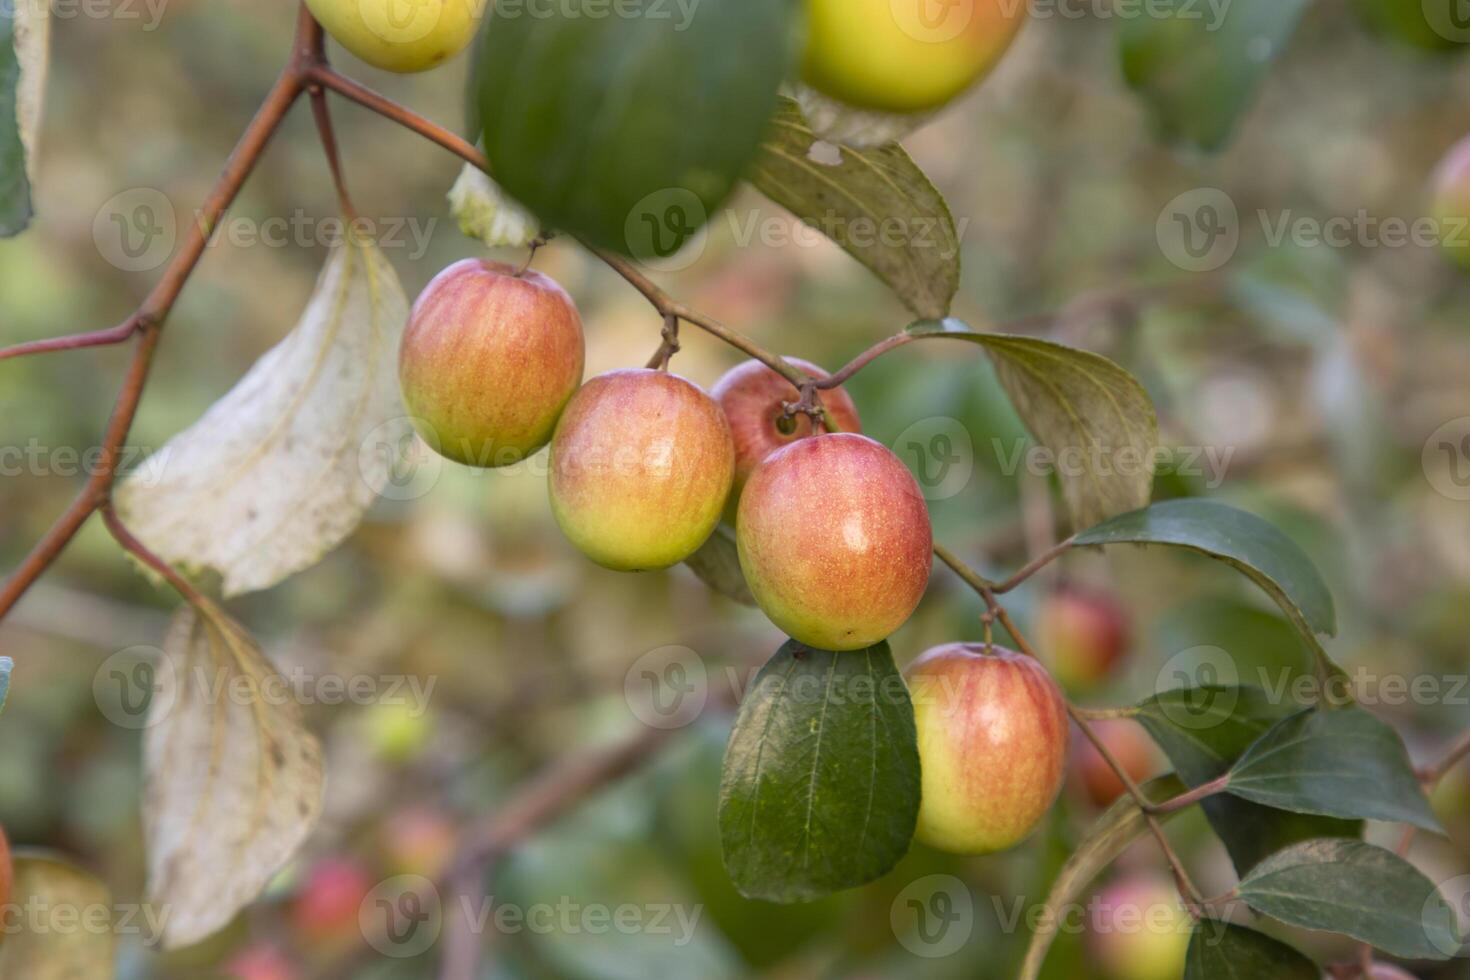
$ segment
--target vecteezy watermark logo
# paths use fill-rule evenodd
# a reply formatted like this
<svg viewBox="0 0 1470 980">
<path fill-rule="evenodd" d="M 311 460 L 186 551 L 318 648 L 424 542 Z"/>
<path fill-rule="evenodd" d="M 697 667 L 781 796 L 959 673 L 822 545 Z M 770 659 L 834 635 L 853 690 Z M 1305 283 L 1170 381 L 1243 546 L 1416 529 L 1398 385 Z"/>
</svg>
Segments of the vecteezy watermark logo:
<svg viewBox="0 0 1470 980">
<path fill-rule="evenodd" d="M 672 272 L 689 268 L 702 257 L 708 242 L 708 213 L 701 199 L 690 190 L 683 188 L 667 188 L 647 195 L 632 208 L 625 222 L 624 233 L 629 252 L 634 258 L 655 271 Z"/>
<path fill-rule="evenodd" d="M 126 272 L 145 272 L 157 269 L 169 259 L 175 247 L 178 232 L 177 217 L 173 204 L 162 192 L 152 188 L 132 188 L 110 198 L 95 215 L 93 226 L 93 240 L 101 256 L 116 268 Z"/>
<path fill-rule="evenodd" d="M 438 890 L 429 879 L 415 875 L 402 875 L 383 881 L 365 897 L 359 908 L 359 927 L 365 939 L 376 950 L 386 956 L 397 958 L 408 958 L 420 955 L 432 947 L 440 935 L 443 917 L 442 902 Z"/>
<path fill-rule="evenodd" d="M 451 4 L 458 3 L 470 9 L 470 0 L 358 0 L 358 10 L 361 20 L 375 36 L 391 44 L 409 44 L 424 39 L 438 26 Z M 473 16 L 473 10 L 466 9 L 466 16 Z"/>
<path fill-rule="evenodd" d="M 1425 20 L 1433 31 L 1447 40 L 1457 43 L 1470 43 L 1470 0 L 1422 0 L 1421 6 Z"/>
<path fill-rule="evenodd" d="M 19 11 L 35 11 L 35 16 L 49 12 L 51 17 L 61 21 L 79 19 L 143 22 L 142 30 L 146 33 L 156 30 L 171 0 L 0 0 L 0 14 L 12 19 Z"/>
<path fill-rule="evenodd" d="M 112 723 L 124 729 L 139 730 L 150 727 L 168 715 L 176 698 L 177 686 L 171 661 L 156 647 L 134 646 L 112 654 L 102 663 L 94 674 L 93 691 L 95 701 L 103 715 Z"/>
<path fill-rule="evenodd" d="M 935 874 L 917 879 L 904 888 L 895 898 L 890 909 L 890 924 L 896 938 L 910 952 L 923 958 L 939 958 L 952 955 L 966 946 L 973 931 L 975 919 L 973 898 L 965 883 L 953 875 Z"/>
<path fill-rule="evenodd" d="M 1449 499 L 1459 501 L 1470 501 L 1470 415 L 1448 421 L 1433 432 L 1423 447 L 1421 461 L 1425 475 L 1431 486 L 1439 493 Z"/>
<path fill-rule="evenodd" d="M 1185 271 L 1208 272 L 1221 268 L 1234 256 L 1239 246 L 1240 234 L 1239 214 L 1233 199 L 1222 190 L 1214 188 L 1199 188 L 1179 195 L 1169 202 L 1161 212 L 1156 223 L 1156 240 L 1163 254 L 1172 263 Z"/>
<path fill-rule="evenodd" d="M 892 449 L 910 468 L 916 478 L 925 499 L 930 501 L 949 499 L 963 492 L 970 482 L 974 471 L 974 446 L 968 431 L 957 419 L 941 416 L 919 420 L 906 428 L 893 443 Z"/>
<path fill-rule="evenodd" d="M 626 672 L 624 684 L 625 700 L 634 716 L 652 728 L 670 730 L 685 727 L 698 717 L 707 703 L 709 691 L 708 672 L 703 660 L 695 651 L 685 646 L 670 645 L 653 650 L 639 657 Z"/>
<path fill-rule="evenodd" d="M 602 20 L 613 18 L 624 20 L 641 19 L 655 21 L 673 21 L 673 32 L 680 33 L 689 28 L 702 0 L 496 0 L 496 17 L 501 20 L 528 17 L 539 20 L 555 18 L 566 20 L 581 18 L 591 20 Z"/>
<path fill-rule="evenodd" d="M 978 5 L 970 0 L 890 0 L 890 8 L 895 22 L 902 32 L 915 40 L 927 43 L 941 44 L 958 38 L 972 23 Z"/>
<path fill-rule="evenodd" d="M 1224 649 L 1216 646 L 1198 646 L 1175 653 L 1163 666 L 1156 677 L 1155 692 L 1159 695 L 1169 695 L 1160 699 L 1160 708 L 1170 722 L 1181 728 L 1199 730 L 1216 727 L 1231 716 L 1239 697 L 1240 674 L 1234 658 Z"/>
<path fill-rule="evenodd" d="M 1464 941 L 1465 931 L 1470 924 L 1470 875 L 1459 875 L 1440 884 L 1437 890 L 1427 897 L 1421 910 L 1421 921 L 1426 937 L 1445 957 L 1460 958 L 1470 957 L 1470 945 Z M 1448 905 L 1455 919 L 1453 937 L 1444 934 L 1444 930 L 1437 925 L 1443 921 L 1440 900 Z"/>
<path fill-rule="evenodd" d="M 358 460 L 359 474 L 370 489 L 384 499 L 395 501 L 409 501 L 421 498 L 433 489 L 442 474 L 444 458 L 419 433 L 433 433 L 433 427 L 407 416 L 384 422 L 370 430 L 359 447 Z"/>
</svg>

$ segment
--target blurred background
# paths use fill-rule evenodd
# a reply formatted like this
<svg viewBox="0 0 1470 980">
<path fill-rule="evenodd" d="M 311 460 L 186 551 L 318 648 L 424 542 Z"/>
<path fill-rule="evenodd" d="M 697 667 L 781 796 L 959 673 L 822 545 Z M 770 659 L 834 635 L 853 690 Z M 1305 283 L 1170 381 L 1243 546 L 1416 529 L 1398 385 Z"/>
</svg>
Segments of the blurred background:
<svg viewBox="0 0 1470 980">
<path fill-rule="evenodd" d="M 905 144 L 948 196 L 962 231 L 965 275 L 955 313 L 977 328 L 1021 327 L 1112 356 L 1148 385 L 1173 455 L 1156 495 L 1214 495 L 1274 520 L 1311 554 L 1334 588 L 1342 629 L 1329 650 L 1362 682 L 1362 703 L 1397 727 L 1422 760 L 1469 724 L 1470 453 L 1439 460 L 1441 436 L 1470 416 L 1470 277 L 1434 247 L 1388 246 L 1370 234 L 1333 244 L 1271 239 L 1282 219 L 1424 218 L 1436 163 L 1470 128 L 1470 55 L 1427 51 L 1370 29 L 1345 0 L 1319 0 L 1276 64 L 1231 145 L 1213 157 L 1170 150 L 1120 73 L 1115 17 L 1038 16 L 989 82 Z M 328 813 L 298 861 L 228 930 L 196 949 L 160 956 L 138 934 L 120 937 L 122 978 L 435 977 L 437 954 L 392 958 L 371 949 L 356 926 L 361 899 L 393 875 L 438 875 L 464 823 L 494 812 L 525 778 L 561 756 L 660 724 L 636 693 L 646 675 L 679 658 L 711 703 L 652 762 L 500 861 L 488 890 L 499 904 L 575 910 L 490 934 L 486 976 L 510 978 L 783 977 L 1012 977 L 1051 876 L 1100 809 L 1079 775 L 1037 837 L 1009 855 L 964 861 L 917 846 L 882 882 L 808 906 L 778 907 L 739 899 L 721 868 L 715 813 L 729 689 L 741 690 L 782 639 L 760 614 L 713 595 L 685 569 L 631 577 L 593 568 L 558 535 L 545 498 L 544 460 L 493 474 L 421 461 L 407 491 L 379 504 L 356 536 L 311 571 L 228 606 L 284 670 L 366 680 L 367 697 L 306 699 L 307 721 L 328 746 Z M 286 0 L 114 0 L 57 17 L 34 228 L 0 246 L 0 343 L 111 326 L 137 307 L 283 61 L 296 16 Z M 55 848 L 100 876 L 124 905 L 141 899 L 140 731 L 122 723 L 108 671 L 160 645 L 175 597 L 144 582 L 95 520 L 0 629 L 0 649 L 19 664 L 0 728 L 0 820 L 16 845 Z M 191 423 L 294 325 L 325 257 L 336 200 L 305 105 L 292 113 L 173 312 L 130 443 L 133 465 Z M 875 363 L 850 384 L 869 434 L 891 446 L 922 477 L 939 537 L 988 573 L 1007 574 L 1058 534 L 1049 474 L 1027 463 L 1025 433 L 977 352 L 919 344 Z M 1130 704 L 1205 664 L 1249 683 L 1278 683 L 1306 667 L 1305 652 L 1265 597 L 1224 567 L 1177 554 L 1124 549 L 1071 557 L 1012 597 L 1019 620 L 1036 624 L 1062 579 L 1121 608 L 1131 637 L 1122 663 L 1072 692 L 1091 706 Z M 746 190 L 713 223 L 707 250 L 690 268 L 657 277 L 675 295 L 783 352 L 834 368 L 908 322 L 900 303 L 832 244 L 793 231 L 781 210 Z M 128 356 L 108 349 L 20 359 L 0 366 L 0 568 L 15 566 L 83 481 Z M 483 251 L 448 216 L 445 195 L 461 168 L 452 156 L 361 109 L 333 101 L 350 190 L 412 296 L 450 261 Z M 659 319 L 633 290 L 571 243 L 554 242 L 535 261 L 574 295 L 588 326 L 589 374 L 645 362 L 658 345 Z M 1211 273 L 1188 272 L 1165 236 L 1171 202 L 1206 189 L 1222 190 L 1238 211 L 1239 248 Z M 937 642 L 980 638 L 980 603 L 940 568 L 922 610 L 892 641 L 901 666 Z M 456 129 L 467 59 L 419 78 L 378 73 L 332 47 L 338 68 Z M 1085 912 L 1065 927 L 1047 976 L 1146 980 L 1146 952 L 1087 934 Z M 1438 883 L 1470 872 L 1470 770 L 1452 776 L 1435 799 L 1451 837 L 1421 836 L 1412 858 Z M 1190 814 L 1171 829 L 1207 894 L 1233 886 L 1228 859 L 1201 819 Z M 673 369 L 708 387 L 739 358 L 690 327 Z M 1099 887 L 1156 890 L 1163 864 L 1145 841 Z M 121 249 L 115 221 L 146 201 L 160 221 L 147 247 Z M 625 908 L 647 927 L 593 931 L 576 910 Z M 1324 960 L 1352 954 L 1345 940 L 1293 937 Z M 1430 679 L 1418 694 L 1390 690 L 1386 678 Z M 1470 976 L 1457 962 L 1421 977 Z"/>
</svg>

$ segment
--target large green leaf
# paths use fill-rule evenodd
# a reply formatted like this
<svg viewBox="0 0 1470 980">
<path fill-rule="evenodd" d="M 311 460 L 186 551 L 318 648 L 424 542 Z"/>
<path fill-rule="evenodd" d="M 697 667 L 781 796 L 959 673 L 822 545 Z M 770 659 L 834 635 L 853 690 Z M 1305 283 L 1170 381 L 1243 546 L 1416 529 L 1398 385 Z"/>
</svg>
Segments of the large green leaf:
<svg viewBox="0 0 1470 980">
<path fill-rule="evenodd" d="M 994 364 L 999 379 L 1029 431 L 1055 458 L 1055 467 L 1075 527 L 1084 527 L 1146 505 L 1151 497 L 1155 459 L 1159 441 L 1156 414 L 1148 394 L 1139 381 L 1121 367 L 1101 355 L 1034 338 L 976 332 L 957 319 L 916 323 L 908 331 L 917 337 L 966 340 L 984 347 Z"/>
<path fill-rule="evenodd" d="M 665 261 L 693 241 L 745 171 L 760 145 L 793 56 L 798 6 L 788 0 L 703 0 L 686 12 L 661 0 L 620 0 L 611 17 L 606 0 L 562 0 L 533 17 L 521 5 L 493 4 L 480 38 L 474 75 L 485 148 L 497 183 L 550 227 L 643 261 Z"/>
<path fill-rule="evenodd" d="M 14 236 L 24 229 L 32 218 L 31 181 L 35 173 L 34 152 L 49 51 L 49 3 L 29 2 L 0 3 L 0 237 Z"/>
<path fill-rule="evenodd" d="M 1138 706 L 1136 717 L 1171 760 L 1181 778 L 1192 788 L 1225 774 L 1240 756 L 1277 723 L 1300 709 L 1294 703 L 1274 700 L 1261 688 L 1216 685 L 1176 689 L 1147 699 Z M 1271 854 L 1294 843 L 1315 838 L 1360 836 L 1361 823 L 1279 810 L 1228 795 L 1219 795 L 1203 800 L 1202 808 L 1226 847 L 1239 873 L 1244 874 Z"/>
<path fill-rule="evenodd" d="M 1215 920 L 1205 920 L 1197 925 L 1188 950 L 1184 980 L 1318 980 L 1321 974 L 1315 963 L 1292 947 L 1252 929 Z"/>
<path fill-rule="evenodd" d="M 1308 0 L 1237 0 L 1225 5 L 1202 4 L 1196 0 L 1164 0 L 1151 6 L 1149 16 L 1124 19 L 1119 26 L 1122 69 L 1130 85 L 1143 96 L 1165 138 L 1209 150 L 1218 149 L 1228 142 L 1241 115 L 1248 109 L 1273 59 L 1286 47 Z"/>
<path fill-rule="evenodd" d="M 1035 917 L 1037 926 L 1031 937 L 1018 980 L 1038 980 L 1047 955 L 1067 918 L 1068 911 L 1099 875 L 1148 829 L 1145 816 L 1130 798 L 1126 797 L 1116 802 L 1097 819 L 1058 873 L 1047 897 L 1042 915 Z M 1153 780 L 1141 788 L 1146 798 L 1154 802 L 1161 802 L 1179 794 L 1183 787 L 1177 777 L 1170 775 Z"/>
<path fill-rule="evenodd" d="M 1408 823 L 1436 832 L 1441 829 L 1424 794 L 1401 739 L 1391 727 L 1359 708 L 1329 711 L 1307 710 L 1280 721 L 1245 752 L 1231 770 L 1226 790 L 1233 795 L 1275 808 L 1301 813 Z"/>
<path fill-rule="evenodd" d="M 1259 517 L 1215 501 L 1188 498 L 1161 502 L 1140 510 L 1115 517 L 1080 534 L 1075 541 L 1079 546 L 1120 544 L 1167 545 L 1192 550 L 1228 564 L 1255 582 L 1277 603 L 1317 657 L 1323 674 L 1341 674 L 1322 647 L 1317 634 L 1336 634 L 1336 616 L 1333 598 L 1324 580 L 1308 556 L 1280 530 Z"/>
<path fill-rule="evenodd" d="M 763 668 L 739 712 L 726 752 L 720 795 L 719 820 L 726 865 L 738 889 L 747 897 L 786 902 L 808 900 L 868 882 L 888 872 L 907 851 L 916 825 L 920 796 L 919 760 L 912 702 L 886 642 L 865 650 L 836 653 L 818 650 L 790 641 Z"/>
<path fill-rule="evenodd" d="M 1264 860 L 1242 880 L 1237 893 L 1245 903 L 1258 912 L 1299 927 L 1343 934 L 1406 959 L 1447 960 L 1460 945 L 1455 914 L 1432 883 L 1403 859 L 1382 848 L 1357 841 L 1327 839 L 1301 842 Z"/>
<path fill-rule="evenodd" d="M 890 142 L 868 150 L 822 143 L 792 100 L 783 98 L 767 137 L 746 176 L 763 193 L 809 225 L 819 229 L 885 282 L 916 315 L 934 320 L 948 315 L 960 281 L 960 240 L 945 198 L 899 144 Z"/>
</svg>

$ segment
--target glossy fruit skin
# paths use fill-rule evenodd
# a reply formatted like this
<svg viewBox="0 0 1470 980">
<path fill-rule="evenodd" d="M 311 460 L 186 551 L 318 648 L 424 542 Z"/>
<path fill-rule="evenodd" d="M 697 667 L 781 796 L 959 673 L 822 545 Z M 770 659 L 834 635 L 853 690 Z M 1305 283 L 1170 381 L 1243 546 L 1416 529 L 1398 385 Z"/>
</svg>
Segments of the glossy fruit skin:
<svg viewBox="0 0 1470 980">
<path fill-rule="evenodd" d="M 1164 769 L 1159 750 L 1138 724 L 1127 719 L 1107 719 L 1091 723 L 1093 730 L 1102 740 L 1114 757 L 1136 783 L 1142 783 L 1162 773 Z M 1124 795 L 1126 787 L 1090 740 L 1079 733 L 1074 737 L 1073 766 L 1078 789 L 1098 808 L 1106 808 Z"/>
<path fill-rule="evenodd" d="M 842 432 L 800 440 L 772 454 L 754 470 L 744 490 L 737 515 L 737 543 L 741 567 L 758 605 L 785 634 L 813 648 L 838 651 L 863 649 L 886 639 L 907 621 L 924 595 L 932 564 L 932 530 L 925 501 L 914 478 L 893 453 L 871 438 Z"/>
<path fill-rule="evenodd" d="M 703 544 L 717 525 L 733 481 L 735 457 L 731 434 L 723 413 L 708 394 L 694 383 L 662 371 L 638 369 L 611 372 L 589 380 L 567 406 L 551 443 L 550 494 L 554 516 L 566 537 L 592 560 L 613 570 L 632 571 L 666 568 L 683 561 Z"/>
<path fill-rule="evenodd" d="M 810 416 L 799 413 L 784 421 L 785 405 L 799 400 L 799 391 L 782 376 L 759 361 L 752 359 L 734 367 L 718 380 L 710 392 L 724 412 L 731 428 L 736 452 L 736 465 L 734 486 L 726 512 L 727 519 L 734 524 L 740 494 L 756 466 L 774 452 L 796 441 L 813 435 L 815 428 Z M 861 424 L 855 403 L 841 387 L 821 393 L 824 410 L 840 432 L 862 433 Z M 829 373 L 809 362 L 788 356 L 787 362 L 815 379 L 825 378 Z"/>
<path fill-rule="evenodd" d="M 583 379 L 585 342 L 581 319 L 570 297 L 553 279 L 531 270 L 520 274 L 509 265 L 471 258 L 451 265 L 430 282 L 415 303 L 400 349 L 400 379 L 405 405 L 426 442 L 448 458 L 469 465 L 492 467 L 516 464 L 549 442 L 559 416 Z"/>
<path fill-rule="evenodd" d="M 292 924 L 307 940 L 318 942 L 326 942 L 360 936 L 359 919 L 360 906 L 377 883 L 373 876 L 361 864 L 347 858 L 333 857 L 322 859 L 311 868 L 294 901 L 292 908 Z"/>
<path fill-rule="evenodd" d="M 956 643 L 929 649 L 905 671 L 914 706 L 922 771 L 922 796 L 916 838 L 932 847 L 958 854 L 988 854 L 1012 848 L 1031 834 L 1054 803 L 1063 784 L 1068 744 L 1066 707 L 1061 690 L 1035 659 L 998 647 Z"/>
<path fill-rule="evenodd" d="M 819 92 L 860 108 L 899 113 L 925 112 L 948 104 L 985 76 L 1006 52 L 1027 19 L 1028 4 L 1000 0 L 959 0 L 943 8 L 937 21 L 929 7 L 932 0 L 807 0 L 808 32 L 801 73 L 804 81 Z"/>
<path fill-rule="evenodd" d="M 1432 182 L 1432 210 L 1439 227 L 1441 245 L 1445 253 L 1462 267 L 1470 268 L 1470 137 L 1466 137 L 1450 149 L 1436 170 Z"/>
<path fill-rule="evenodd" d="M 1396 966 L 1380 963 L 1374 963 L 1370 970 L 1369 980 L 1417 980 L 1417 978 Z"/>
<path fill-rule="evenodd" d="M 1114 597 L 1108 594 L 1075 586 L 1063 586 L 1045 598 L 1037 612 L 1037 649 L 1064 688 L 1071 690 L 1085 690 L 1096 686 L 1111 677 L 1126 654 L 1131 640 L 1129 616 Z"/>
<path fill-rule="evenodd" d="M 486 0 L 314 0 L 306 0 L 313 15 L 336 41 L 361 60 L 378 68 L 399 73 L 414 73 L 429 70 L 447 61 L 466 47 L 476 33 Z"/>
<path fill-rule="evenodd" d="M 1090 924 L 1086 945 L 1104 975 L 1112 980 L 1178 980 L 1183 974 L 1192 929 L 1188 914 L 1181 905 L 1176 889 L 1167 878 L 1155 875 L 1134 875 L 1120 880 L 1102 891 L 1089 904 Z"/>
</svg>

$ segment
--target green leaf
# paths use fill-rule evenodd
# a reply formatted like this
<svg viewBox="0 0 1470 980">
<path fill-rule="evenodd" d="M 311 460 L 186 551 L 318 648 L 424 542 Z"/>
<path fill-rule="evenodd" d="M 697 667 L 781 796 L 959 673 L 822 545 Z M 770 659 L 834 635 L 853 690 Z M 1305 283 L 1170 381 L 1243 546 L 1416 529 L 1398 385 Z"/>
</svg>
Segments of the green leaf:
<svg viewBox="0 0 1470 980">
<path fill-rule="evenodd" d="M 960 240 L 945 198 L 899 144 L 892 142 L 868 149 L 825 143 L 814 133 L 794 101 L 783 97 L 768 134 L 746 176 L 757 188 L 801 220 L 824 233 L 887 284 L 917 316 L 936 319 L 947 316 L 960 282 Z"/>
<path fill-rule="evenodd" d="M 1220 685 L 1205 685 L 1166 691 L 1139 704 L 1136 717 L 1164 751 L 1185 783 L 1193 788 L 1225 774 L 1245 751 L 1277 723 L 1300 710 L 1299 704 L 1271 699 L 1261 688 Z M 1271 854 L 1300 841 L 1328 837 L 1358 837 L 1361 833 L 1361 823 L 1279 810 L 1231 796 L 1219 795 L 1203 800 L 1201 807 L 1228 851 L 1239 874 L 1244 874 Z"/>
<path fill-rule="evenodd" d="M 112 980 L 116 973 L 112 899 L 106 886 L 92 875 L 66 861 L 41 851 L 16 851 L 12 886 L 5 940 L 0 945 L 0 976 L 38 980 Z M 81 924 L 101 922 L 103 928 L 80 928 Z M 68 920 L 72 928 L 60 927 Z"/>
<path fill-rule="evenodd" d="M 695 11 L 675 13 L 664 0 L 620 0 L 612 17 L 606 0 L 562 0 L 534 17 L 510 4 L 491 4 L 476 50 L 475 92 L 491 174 L 509 195 L 536 214 L 543 225 L 644 262 L 664 263 L 692 242 L 729 195 L 754 158 L 776 106 L 779 88 L 796 52 L 798 5 L 787 0 L 700 0 Z"/>
<path fill-rule="evenodd" d="M 1125 19 L 1120 26 L 1120 55 L 1125 78 L 1147 103 L 1164 138 L 1207 150 L 1218 150 L 1228 142 L 1239 119 L 1250 106 L 1272 60 L 1286 48 L 1308 0 L 1235 0 L 1217 10 L 1194 0 L 1163 0 L 1149 16 Z"/>
<path fill-rule="evenodd" d="M 1208 918 L 1198 923 L 1188 950 L 1184 980 L 1315 980 L 1322 975 L 1315 963 L 1292 947 L 1252 929 Z"/>
<path fill-rule="evenodd" d="M 1335 605 L 1329 589 L 1309 557 L 1283 532 L 1259 517 L 1215 501 L 1196 499 L 1169 500 L 1113 518 L 1080 534 L 1075 541 L 1078 546 L 1130 543 L 1144 545 L 1168 545 L 1188 549 L 1228 564 L 1255 582 L 1276 602 L 1313 651 L 1323 672 L 1332 677 L 1342 673 L 1327 655 L 1316 635 L 1336 633 Z"/>
<path fill-rule="evenodd" d="M 1035 980 L 1039 977 L 1048 952 L 1055 941 L 1071 907 L 1105 869 L 1134 842 L 1147 832 L 1146 815 L 1126 796 L 1116 802 L 1097 819 L 1058 873 L 1045 902 L 1044 914 L 1034 917 L 1038 927 L 1031 937 L 1018 980 Z M 1150 801 L 1159 803 L 1178 795 L 1184 787 L 1173 775 L 1156 779 L 1140 788 Z M 1159 819 L 1168 820 L 1172 814 Z"/>
<path fill-rule="evenodd" d="M 785 644 L 758 675 L 753 689 L 741 706 L 726 752 L 720 792 L 719 821 L 726 865 L 737 888 L 747 897 L 784 902 L 809 900 L 871 881 L 888 872 L 906 854 L 916 825 L 920 796 L 920 770 L 912 702 L 886 642 L 865 650 L 838 653 L 816 650 L 792 641 Z"/>
<path fill-rule="evenodd" d="M 707 541 L 684 562 L 701 581 L 714 591 L 745 605 L 754 607 L 756 603 L 741 570 L 734 532 L 730 526 L 722 523 L 715 530 Z"/>
<path fill-rule="evenodd" d="M 1329 711 L 1309 710 L 1284 719 L 1252 745 L 1232 768 L 1227 789 L 1233 795 L 1282 810 L 1345 818 L 1360 818 L 1407 823 L 1435 832 L 1441 829 L 1426 799 L 1402 741 L 1392 728 L 1359 708 Z"/>
<path fill-rule="evenodd" d="M 1329 839 L 1301 842 L 1264 860 L 1241 881 L 1237 894 L 1253 910 L 1298 927 L 1343 934 L 1405 959 L 1446 960 L 1461 947 L 1455 913 L 1428 879 L 1407 862 L 1382 848 L 1357 841 Z"/>
<path fill-rule="evenodd" d="M 33 215 L 31 184 L 35 171 L 34 154 L 49 53 L 49 3 L 0 3 L 0 237 L 11 237 L 23 231 Z"/>
<path fill-rule="evenodd" d="M 984 346 L 995 366 L 998 378 L 1030 433 L 1056 457 L 1056 467 L 1074 526 L 1083 527 L 1146 505 L 1151 497 L 1155 456 L 1159 441 L 1157 419 L 1150 397 L 1139 381 L 1112 361 L 1093 353 L 1034 338 L 975 332 L 961 321 L 950 319 L 913 324 L 908 331 L 917 337 L 966 340 Z"/>
</svg>

